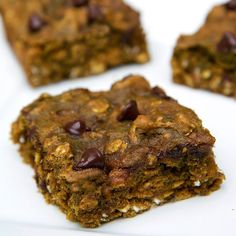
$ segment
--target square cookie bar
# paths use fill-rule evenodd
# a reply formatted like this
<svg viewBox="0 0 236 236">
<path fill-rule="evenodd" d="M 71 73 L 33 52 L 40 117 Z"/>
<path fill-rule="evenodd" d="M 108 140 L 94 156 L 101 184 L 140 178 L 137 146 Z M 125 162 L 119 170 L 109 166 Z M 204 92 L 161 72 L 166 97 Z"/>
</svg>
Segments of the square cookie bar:
<svg viewBox="0 0 236 236">
<path fill-rule="evenodd" d="M 63 80 L 102 73 L 109 68 L 124 64 L 133 63 L 144 63 L 149 60 L 149 56 L 143 31 L 140 24 L 139 13 L 134 10 L 121 0 L 29 0 L 25 1 L 13 0 L 1 0 L 0 5 L 0 10 L 2 14 L 8 38 L 25 71 L 29 81 L 32 86 L 39 86 Z"/>
<path fill-rule="evenodd" d="M 19 117 L 12 127 L 12 140 L 20 145 L 20 152 L 25 162 L 31 164 L 35 171 L 35 177 L 38 187 L 44 196 L 47 202 L 57 205 L 66 214 L 68 219 L 75 221 L 86 227 L 96 227 L 103 223 L 122 217 L 132 217 L 149 209 L 153 206 L 189 198 L 196 195 L 207 195 L 219 188 L 224 177 L 216 165 L 212 149 L 215 140 L 193 111 L 180 105 L 159 87 L 151 88 L 149 84 L 143 77 L 131 75 L 114 84 L 110 90 L 105 92 L 94 92 L 84 89 L 75 89 L 56 96 L 45 94 L 28 106 L 23 109 Z"/>
<path fill-rule="evenodd" d="M 193 35 L 188 36 L 184 35 L 179 38 L 175 49 L 172 62 L 174 82 L 182 84 L 195 88 L 200 88 L 236 98 L 236 28 L 235 24 L 236 20 L 236 1 L 234 0 L 225 4 L 214 7 L 208 16 L 205 23 L 198 32 Z"/>
</svg>

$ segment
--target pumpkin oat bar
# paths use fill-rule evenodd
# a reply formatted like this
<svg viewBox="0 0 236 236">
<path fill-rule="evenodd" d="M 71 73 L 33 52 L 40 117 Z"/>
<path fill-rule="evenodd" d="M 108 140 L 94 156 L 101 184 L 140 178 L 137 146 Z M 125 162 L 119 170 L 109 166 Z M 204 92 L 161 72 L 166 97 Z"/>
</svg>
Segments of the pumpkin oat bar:
<svg viewBox="0 0 236 236">
<path fill-rule="evenodd" d="M 236 98 L 236 39 L 236 0 L 229 1 L 230 2 L 214 7 L 208 16 L 205 23 L 197 33 L 188 36 L 186 35 L 180 36 L 177 43 L 172 60 L 174 82 L 182 84 L 195 88 L 200 88 Z"/>
<path fill-rule="evenodd" d="M 44 95 L 22 110 L 19 117 L 12 127 L 12 140 L 20 145 L 20 152 L 25 162 L 31 164 L 36 173 L 35 178 L 39 189 L 44 196 L 47 202 L 57 205 L 66 214 L 68 219 L 75 221 L 86 227 L 95 227 L 120 217 L 132 217 L 149 209 L 153 206 L 189 198 L 196 195 L 207 195 L 219 188 L 224 178 L 216 165 L 212 148 L 215 141 L 207 129 L 203 128 L 202 123 L 193 111 L 180 105 L 159 87 L 151 88 L 148 82 L 141 76 L 130 75 L 112 86 L 111 91 L 101 92 L 94 92 L 84 89 L 77 89 L 69 91 L 57 96 Z"/>
<path fill-rule="evenodd" d="M 0 11 L 3 17 L 4 23 L 9 41 L 23 66 L 29 81 L 32 86 L 39 86 L 63 80 L 101 73 L 108 69 L 122 64 L 135 63 L 146 63 L 149 59 L 145 37 L 140 24 L 139 13 L 134 10 L 121 0 L 13 0 L 0 0 Z"/>
</svg>

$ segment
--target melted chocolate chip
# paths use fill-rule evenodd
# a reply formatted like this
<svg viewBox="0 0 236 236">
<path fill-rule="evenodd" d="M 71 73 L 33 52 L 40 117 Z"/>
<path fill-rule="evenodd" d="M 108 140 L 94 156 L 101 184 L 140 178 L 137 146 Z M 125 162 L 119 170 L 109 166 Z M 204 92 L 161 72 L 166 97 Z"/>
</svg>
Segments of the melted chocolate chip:
<svg viewBox="0 0 236 236">
<path fill-rule="evenodd" d="M 236 10 L 236 0 L 233 0 L 229 1 L 229 2 L 225 4 L 225 7 L 229 10 Z"/>
<path fill-rule="evenodd" d="M 41 191 L 45 193 L 46 192 L 48 192 L 47 185 L 45 180 L 41 180 L 37 172 L 36 173 L 35 177 L 34 177 L 37 184 L 41 190 Z"/>
<path fill-rule="evenodd" d="M 42 180 L 39 185 L 39 186 L 43 193 L 44 192 L 48 192 L 46 181 Z"/>
<path fill-rule="evenodd" d="M 236 49 L 236 37 L 233 33 L 229 32 L 225 32 L 222 37 L 218 44 L 217 43 L 217 48 L 218 52 L 231 52 Z"/>
<path fill-rule="evenodd" d="M 72 4 L 74 7 L 78 7 L 85 6 L 88 4 L 88 0 L 72 0 Z"/>
<path fill-rule="evenodd" d="M 37 172 L 36 171 L 36 175 L 34 177 L 37 184 L 39 184 L 39 176 Z"/>
<path fill-rule="evenodd" d="M 66 131 L 67 132 L 72 135 L 78 136 L 82 135 L 85 131 L 87 131 L 86 125 L 84 121 L 80 120 L 76 120 L 74 121 L 73 121 L 65 125 L 65 127 L 64 127 Z"/>
<path fill-rule="evenodd" d="M 183 156 L 182 149 L 181 147 L 175 147 L 175 148 L 167 152 L 166 153 L 167 158 L 168 157 L 175 158 L 179 158 Z"/>
<path fill-rule="evenodd" d="M 188 147 L 188 156 L 189 156 L 193 158 L 203 158 L 208 155 L 209 151 L 210 148 L 207 146 L 198 147 L 190 146 L 192 147 Z"/>
<path fill-rule="evenodd" d="M 95 21 L 103 19 L 102 18 L 102 14 L 101 9 L 98 5 L 90 4 L 88 8 L 88 12 L 89 22 L 92 23 Z"/>
<path fill-rule="evenodd" d="M 208 155 L 208 154 L 210 150 L 209 146 L 201 146 L 179 145 L 177 146 L 171 150 L 169 150 L 165 152 L 158 153 L 157 157 L 159 158 L 163 158 L 164 157 L 176 159 L 179 158 L 187 157 L 188 156 L 190 158 L 203 158 Z M 183 152 L 183 150 L 185 147 L 187 151 Z"/>
<path fill-rule="evenodd" d="M 160 87 L 156 86 L 152 88 L 152 94 L 153 94 L 157 96 L 162 98 L 166 97 L 166 92 L 165 94 L 164 89 L 163 91 Z"/>
<path fill-rule="evenodd" d="M 27 140 L 32 140 L 36 135 L 36 129 L 34 128 L 30 128 L 32 129 L 27 129 L 25 133 L 25 135 L 24 135 Z"/>
<path fill-rule="evenodd" d="M 30 32 L 34 33 L 39 31 L 44 27 L 45 23 L 45 21 L 37 14 L 35 13 L 31 15 L 28 22 L 28 27 Z"/>
<path fill-rule="evenodd" d="M 124 44 L 132 44 L 132 40 L 134 35 L 134 29 L 130 29 L 125 31 L 121 34 L 121 43 Z"/>
<path fill-rule="evenodd" d="M 156 86 L 154 88 L 153 86 L 151 93 L 152 91 L 152 94 L 160 98 L 162 98 L 168 100 L 175 100 L 171 98 L 172 97 L 167 96 L 163 89 L 159 88 L 161 87 Z"/>
<path fill-rule="evenodd" d="M 123 109 L 117 118 L 117 120 L 121 122 L 124 121 L 129 120 L 134 121 L 140 113 L 139 113 L 136 101 L 132 100 L 123 108 Z"/>
<path fill-rule="evenodd" d="M 232 77 L 226 74 L 223 74 L 222 79 L 223 77 L 223 81 L 226 81 L 231 82 L 232 81 Z"/>
<path fill-rule="evenodd" d="M 98 149 L 94 148 L 89 148 L 91 149 L 88 149 L 83 153 L 82 158 L 73 168 L 74 170 L 78 170 L 80 168 L 98 168 L 103 169 L 104 167 L 104 159 L 102 154 Z"/>
</svg>

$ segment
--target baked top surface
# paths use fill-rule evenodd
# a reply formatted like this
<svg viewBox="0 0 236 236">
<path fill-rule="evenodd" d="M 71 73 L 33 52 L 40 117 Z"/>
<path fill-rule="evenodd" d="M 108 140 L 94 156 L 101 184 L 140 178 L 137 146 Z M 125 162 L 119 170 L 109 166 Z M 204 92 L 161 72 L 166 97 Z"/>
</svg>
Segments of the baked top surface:
<svg viewBox="0 0 236 236">
<path fill-rule="evenodd" d="M 49 0 L 28 0 L 24 1 L 12 0 L 2 0 L 0 4 L 0 8 L 8 28 L 13 33 L 15 38 L 24 40 L 31 43 L 39 43 L 49 40 L 65 40 L 86 39 L 94 37 L 101 37 L 107 34 L 112 30 L 118 32 L 129 32 L 139 25 L 139 14 L 133 10 L 121 0 Z"/>
<path fill-rule="evenodd" d="M 214 144 L 214 138 L 210 135 L 209 131 L 203 128 L 201 122 L 193 111 L 180 105 L 174 100 L 169 97 L 158 87 L 151 88 L 148 82 L 143 78 L 139 76 L 129 76 L 124 79 L 114 84 L 110 90 L 106 92 L 93 92 L 83 89 L 77 89 L 69 91 L 57 96 L 43 95 L 37 100 L 22 110 L 19 120 L 23 122 L 17 122 L 14 124 L 21 127 L 13 127 L 13 137 L 20 139 L 23 137 L 32 143 L 37 151 L 54 156 L 54 162 L 65 162 L 66 160 L 67 165 L 62 165 L 61 168 L 68 168 L 68 164 L 72 169 L 97 168 L 110 170 L 117 168 L 133 168 L 141 166 L 149 165 L 151 160 L 155 157 L 169 156 L 177 158 L 184 158 L 184 153 L 197 156 L 206 155 Z M 158 158 L 154 158 L 154 162 L 158 161 Z"/>
<path fill-rule="evenodd" d="M 236 17 L 236 4 L 235 0 L 234 0 L 227 3 L 220 5 L 215 6 L 210 12 L 207 17 L 205 22 L 201 28 L 194 34 L 189 36 L 185 35 L 181 36 L 178 41 L 177 48 L 185 48 L 201 46 L 204 47 L 213 52 L 218 52 L 218 45 L 222 39 L 225 33 L 229 32 L 234 34 L 235 37 L 236 31 L 236 23 L 235 25 Z M 236 42 L 236 37 L 235 40 Z"/>
</svg>

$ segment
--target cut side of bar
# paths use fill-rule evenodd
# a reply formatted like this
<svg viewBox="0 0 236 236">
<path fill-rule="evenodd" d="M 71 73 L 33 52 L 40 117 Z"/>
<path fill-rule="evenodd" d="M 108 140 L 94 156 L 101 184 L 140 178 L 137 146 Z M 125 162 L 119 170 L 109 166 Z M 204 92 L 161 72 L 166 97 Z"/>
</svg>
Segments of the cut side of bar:
<svg viewBox="0 0 236 236">
<path fill-rule="evenodd" d="M 193 111 L 180 105 L 159 87 L 151 88 L 148 82 L 141 76 L 131 75 L 115 83 L 109 91 L 101 92 L 93 92 L 83 89 L 74 89 L 57 96 L 45 94 L 22 110 L 19 117 L 12 127 L 12 140 L 20 145 L 20 152 L 25 162 L 31 164 L 35 171 L 35 177 L 38 187 L 44 196 L 47 202 L 57 205 L 66 214 L 68 219 L 78 222 L 85 227 L 95 227 L 120 217 L 132 217 L 149 209 L 154 206 L 185 199 L 198 195 L 207 195 L 219 188 L 224 178 L 216 165 L 212 148 L 215 141 L 207 129 L 202 126 L 202 122 Z"/>
</svg>

